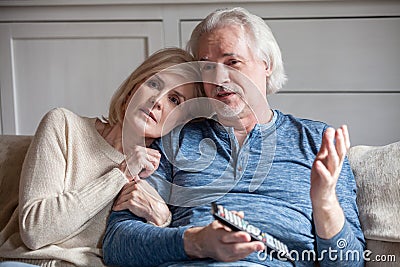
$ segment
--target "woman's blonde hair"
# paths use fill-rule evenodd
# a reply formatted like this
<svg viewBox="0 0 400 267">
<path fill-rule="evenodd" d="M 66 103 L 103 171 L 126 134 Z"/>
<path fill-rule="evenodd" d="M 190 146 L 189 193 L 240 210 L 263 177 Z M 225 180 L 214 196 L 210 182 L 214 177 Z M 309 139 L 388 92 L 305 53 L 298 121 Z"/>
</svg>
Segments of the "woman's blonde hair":
<svg viewBox="0 0 400 267">
<path fill-rule="evenodd" d="M 149 57 L 138 67 L 133 71 L 125 81 L 121 84 L 119 88 L 114 94 L 110 102 L 109 113 L 108 118 L 104 118 L 112 125 L 113 125 L 119 122 L 122 123 L 124 119 L 124 115 L 126 102 L 130 95 L 135 93 L 142 83 L 146 81 L 146 80 L 159 72 L 176 65 L 194 61 L 194 58 L 189 53 L 182 49 L 178 48 L 165 48 L 156 52 Z M 195 93 L 195 97 L 202 96 L 204 95 L 202 88 L 197 82 L 194 86 Z"/>
</svg>

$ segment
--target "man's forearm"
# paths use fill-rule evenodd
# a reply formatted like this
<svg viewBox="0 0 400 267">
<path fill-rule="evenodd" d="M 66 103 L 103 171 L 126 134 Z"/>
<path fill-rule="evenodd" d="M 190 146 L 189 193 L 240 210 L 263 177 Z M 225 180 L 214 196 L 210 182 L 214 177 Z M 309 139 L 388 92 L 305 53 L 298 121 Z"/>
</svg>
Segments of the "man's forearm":
<svg viewBox="0 0 400 267">
<path fill-rule="evenodd" d="M 143 222 L 128 211 L 113 212 L 110 217 L 108 224 L 106 233 L 103 242 L 103 248 L 104 260 L 107 265 L 120 266 L 155 266 L 166 262 L 184 260 L 188 258 L 185 253 L 183 247 L 183 237 L 184 228 L 161 228 Z"/>
<path fill-rule="evenodd" d="M 325 239 L 330 239 L 341 231 L 345 222 L 345 217 L 342 209 L 335 195 L 330 199 L 326 199 L 319 201 L 312 200 L 313 216 L 316 232 L 319 237 Z"/>
</svg>

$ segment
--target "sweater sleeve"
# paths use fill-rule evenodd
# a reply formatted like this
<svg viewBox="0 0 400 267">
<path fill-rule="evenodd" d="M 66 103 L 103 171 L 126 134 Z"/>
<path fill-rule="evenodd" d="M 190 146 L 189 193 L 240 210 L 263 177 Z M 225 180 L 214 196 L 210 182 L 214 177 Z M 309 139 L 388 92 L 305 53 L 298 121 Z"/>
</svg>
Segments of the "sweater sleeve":
<svg viewBox="0 0 400 267">
<path fill-rule="evenodd" d="M 162 228 L 152 225 L 146 223 L 128 211 L 112 212 L 108 221 L 106 233 L 103 242 L 103 256 L 106 265 L 117 266 L 156 266 L 166 262 L 188 260 L 188 258 L 184 250 L 183 237 L 184 231 L 189 227 L 167 228 Z"/>
<path fill-rule="evenodd" d="M 346 157 L 338 182 L 336 190 L 339 202 L 344 212 L 345 218 L 345 224 L 340 232 L 330 239 L 323 239 L 317 236 L 317 246 L 318 256 L 321 266 L 364 266 L 363 254 L 365 247 L 365 241 L 358 217 L 358 209 L 356 203 L 356 185 L 354 177 L 347 159 Z"/>
<path fill-rule="evenodd" d="M 99 177 L 92 177 L 90 182 L 74 189 L 67 188 L 65 180 L 70 179 L 66 174 L 68 169 L 74 162 L 67 163 L 66 158 L 67 152 L 66 120 L 62 109 L 55 109 L 46 114 L 40 124 L 25 158 L 21 174 L 19 204 L 20 235 L 23 241 L 30 249 L 37 249 L 50 244 L 61 242 L 76 234 L 90 219 L 107 205 L 115 197 L 126 181 L 125 177 L 116 167 Z"/>
</svg>

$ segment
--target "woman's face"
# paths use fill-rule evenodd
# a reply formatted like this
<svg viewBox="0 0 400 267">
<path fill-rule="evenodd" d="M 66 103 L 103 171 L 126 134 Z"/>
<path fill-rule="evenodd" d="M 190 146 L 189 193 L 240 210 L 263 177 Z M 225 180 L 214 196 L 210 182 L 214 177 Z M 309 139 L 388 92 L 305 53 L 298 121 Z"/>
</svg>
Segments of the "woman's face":
<svg viewBox="0 0 400 267">
<path fill-rule="evenodd" d="M 153 76 L 140 85 L 135 94 L 131 95 L 128 101 L 129 105 L 127 109 L 126 118 L 124 123 L 129 123 L 129 128 L 142 137 L 149 139 L 158 138 L 168 133 L 171 129 L 171 122 L 176 122 L 182 114 L 183 109 L 175 109 L 180 105 L 187 100 L 195 97 L 195 89 L 192 83 L 187 84 L 181 76 L 171 73 L 162 73 L 162 72 Z M 167 123 L 168 116 L 173 112 L 173 119 L 169 118 Z"/>
</svg>

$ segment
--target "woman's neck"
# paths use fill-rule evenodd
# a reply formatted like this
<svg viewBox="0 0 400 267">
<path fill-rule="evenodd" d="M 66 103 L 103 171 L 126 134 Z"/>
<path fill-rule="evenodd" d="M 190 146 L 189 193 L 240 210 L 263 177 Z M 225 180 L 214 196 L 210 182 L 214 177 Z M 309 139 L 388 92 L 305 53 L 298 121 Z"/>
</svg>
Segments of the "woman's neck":
<svg viewBox="0 0 400 267">
<path fill-rule="evenodd" d="M 122 128 L 120 123 L 118 123 L 112 126 L 108 123 L 104 122 L 102 122 L 98 119 L 96 122 L 96 128 L 100 135 L 113 147 L 120 152 L 123 153 L 122 136 Z"/>
<path fill-rule="evenodd" d="M 148 147 L 152 144 L 155 139 L 156 138 L 152 138 L 148 137 L 149 138 L 145 138 L 145 143 L 146 147 Z"/>
</svg>

